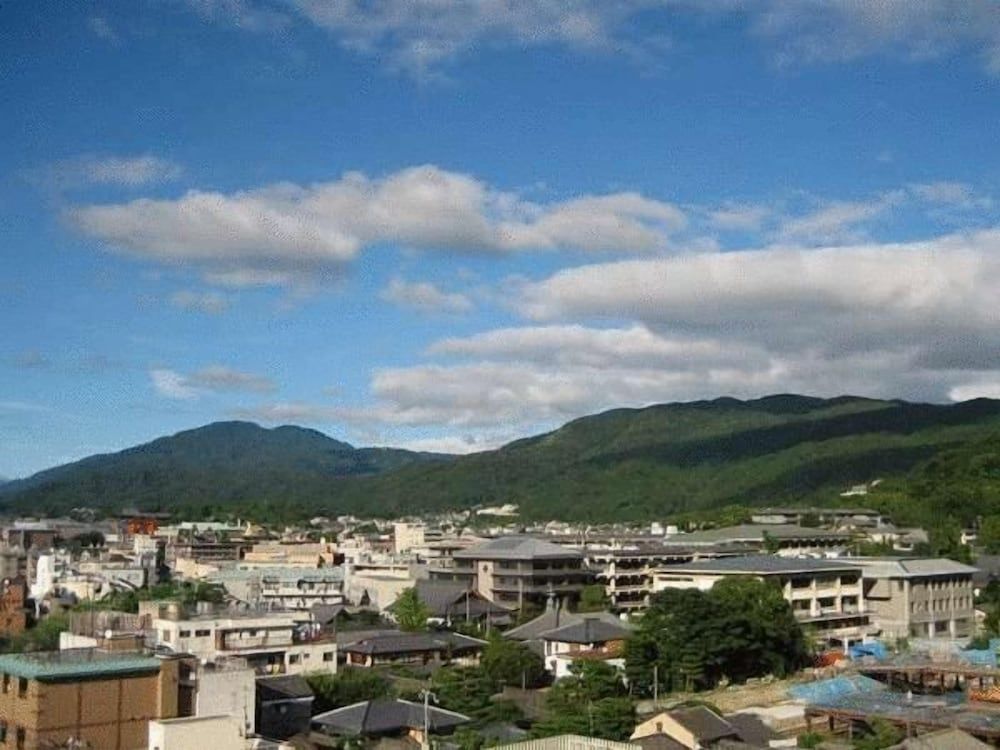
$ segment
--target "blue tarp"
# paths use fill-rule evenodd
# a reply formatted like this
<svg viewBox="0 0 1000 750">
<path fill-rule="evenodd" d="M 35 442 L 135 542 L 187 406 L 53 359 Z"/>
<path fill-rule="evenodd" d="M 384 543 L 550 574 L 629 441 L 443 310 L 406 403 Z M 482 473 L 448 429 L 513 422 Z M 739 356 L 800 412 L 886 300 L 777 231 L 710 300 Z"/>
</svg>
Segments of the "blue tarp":
<svg viewBox="0 0 1000 750">
<path fill-rule="evenodd" d="M 849 695 L 882 691 L 887 689 L 886 685 L 874 679 L 861 675 L 847 675 L 834 678 L 790 687 L 788 692 L 791 697 L 812 704 L 826 704 Z"/>
<path fill-rule="evenodd" d="M 873 657 L 879 661 L 883 661 L 887 659 L 889 655 L 888 651 L 882 643 L 876 641 L 874 642 L 860 644 L 850 647 L 848 654 L 851 659 L 859 659 L 865 657 Z"/>
</svg>

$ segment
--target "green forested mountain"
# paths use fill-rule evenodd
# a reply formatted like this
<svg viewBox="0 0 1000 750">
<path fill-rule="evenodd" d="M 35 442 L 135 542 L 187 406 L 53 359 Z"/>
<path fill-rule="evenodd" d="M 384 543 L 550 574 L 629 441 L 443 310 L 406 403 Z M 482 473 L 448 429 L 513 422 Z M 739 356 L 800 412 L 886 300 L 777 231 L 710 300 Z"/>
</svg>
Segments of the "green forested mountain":
<svg viewBox="0 0 1000 750">
<path fill-rule="evenodd" d="M 354 512 L 389 515 L 508 502 L 519 503 L 525 516 L 601 521 L 649 518 L 728 505 L 832 501 L 845 486 L 881 478 L 904 478 L 942 452 L 972 450 L 1000 438 L 1000 401 L 981 399 L 948 406 L 844 397 L 828 399 L 783 395 L 748 401 L 729 399 L 615 410 L 573 421 L 550 433 L 515 442 L 494 451 L 448 459 L 390 450 L 355 449 L 310 430 L 288 427 L 267 430 L 240 422 L 212 425 L 117 454 L 90 458 L 0 488 L 0 496 L 15 506 L 54 511 L 81 505 L 133 505 L 201 512 L 222 506 L 287 513 Z"/>
</svg>

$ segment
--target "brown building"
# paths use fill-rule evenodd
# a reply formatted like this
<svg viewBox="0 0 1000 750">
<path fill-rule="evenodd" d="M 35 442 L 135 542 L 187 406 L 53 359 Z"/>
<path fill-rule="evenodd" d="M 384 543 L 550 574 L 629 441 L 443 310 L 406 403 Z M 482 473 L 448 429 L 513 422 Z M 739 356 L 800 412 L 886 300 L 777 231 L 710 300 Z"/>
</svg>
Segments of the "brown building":
<svg viewBox="0 0 1000 750">
<path fill-rule="evenodd" d="M 149 720 L 176 717 L 178 713 L 178 661 L 136 653 L 106 652 L 93 649 L 74 650 L 0 655 L 0 747 L 22 750 L 37 750 L 52 742 L 65 743 L 71 738 L 89 750 L 142 750 L 147 747 Z"/>
<path fill-rule="evenodd" d="M 24 632 L 27 622 L 27 612 L 25 607 L 26 591 L 26 583 L 23 577 L 16 578 L 5 578 L 0 581 L 0 639 L 9 639 L 19 635 Z"/>
</svg>

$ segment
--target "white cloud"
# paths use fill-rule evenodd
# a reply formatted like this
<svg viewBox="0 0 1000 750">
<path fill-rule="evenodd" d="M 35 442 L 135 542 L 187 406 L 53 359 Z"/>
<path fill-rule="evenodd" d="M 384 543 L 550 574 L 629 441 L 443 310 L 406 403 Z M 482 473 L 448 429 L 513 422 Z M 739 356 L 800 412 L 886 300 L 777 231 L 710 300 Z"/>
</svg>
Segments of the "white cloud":
<svg viewBox="0 0 1000 750">
<path fill-rule="evenodd" d="M 39 183 L 59 189 L 66 189 L 94 185 L 115 186 L 129 188 L 137 188 L 154 184 L 174 181 L 182 175 L 183 171 L 179 165 L 162 158 L 150 155 L 126 156 L 107 156 L 86 155 L 54 163 L 31 173 L 32 179 Z"/>
<path fill-rule="evenodd" d="M 247 283 L 286 284 L 318 274 L 337 272 L 365 247 L 381 243 L 396 243 L 419 249 L 503 253 L 528 250 L 580 249 L 589 251 L 640 252 L 666 248 L 670 234 L 684 226 L 684 214 L 673 205 L 628 192 L 541 204 L 524 200 L 514 193 L 498 191 L 470 176 L 429 165 L 405 169 L 377 180 L 353 171 L 336 181 L 305 186 L 283 183 L 230 194 L 190 191 L 177 200 L 138 199 L 126 203 L 77 207 L 69 216 L 81 231 L 135 255 L 163 263 L 197 265 L 213 282 L 243 285 Z"/>
<path fill-rule="evenodd" d="M 881 216 L 890 209 L 901 204 L 906 197 L 904 191 L 893 191 L 867 201 L 829 201 L 814 210 L 804 214 L 786 218 L 777 231 L 777 236 L 783 240 L 817 244 L 838 242 L 857 238 L 859 226 Z"/>
<path fill-rule="evenodd" d="M 92 33 L 99 38 L 105 41 L 113 43 L 118 42 L 120 37 L 116 31 L 111 25 L 107 18 L 100 16 L 95 16 L 88 19 L 87 26 Z"/>
<path fill-rule="evenodd" d="M 875 55 L 923 61 L 969 51 L 980 55 L 987 70 L 1000 73 L 1000 10 L 994 0 L 879 0 L 873 3 L 856 0 L 760 0 L 751 4 L 734 0 L 519 0 L 384 0 L 374 3 L 363 0 L 291 0 L 286 4 L 265 0 L 187 0 L 202 16 L 256 31 L 285 26 L 289 12 L 329 32 L 341 46 L 418 77 L 429 77 L 465 55 L 505 47 L 527 48 L 555 44 L 581 53 L 619 56 L 647 66 L 660 60 L 672 49 L 671 35 L 692 17 L 746 29 L 779 64 L 844 62 Z"/>
<path fill-rule="evenodd" d="M 928 203 L 968 210 L 975 209 L 990 209 L 994 203 L 990 197 L 978 194 L 972 186 L 962 182 L 946 181 L 912 184 L 908 189 L 919 199 Z"/>
<path fill-rule="evenodd" d="M 729 203 L 720 208 L 710 211 L 708 215 L 711 224 L 719 229 L 731 231 L 756 231 L 771 214 L 772 210 L 768 207 L 760 205 Z"/>
<path fill-rule="evenodd" d="M 149 374 L 153 387 L 160 396 L 178 400 L 194 400 L 206 392 L 234 392 L 267 393 L 275 390 L 275 384 L 271 379 L 258 375 L 239 371 L 223 365 L 211 365 L 188 375 L 166 368 L 157 368 L 150 370 Z"/>
<path fill-rule="evenodd" d="M 953 401 L 957 402 L 980 398 L 996 399 L 1000 399 L 1000 373 L 995 373 L 992 380 L 988 380 L 958 385 L 949 390 L 948 397 Z"/>
<path fill-rule="evenodd" d="M 437 312 L 456 313 L 469 312 L 473 307 L 473 303 L 466 295 L 459 293 L 442 291 L 430 282 L 408 282 L 398 278 L 393 278 L 381 293 L 381 298 L 394 304 L 424 312 Z"/>
<path fill-rule="evenodd" d="M 200 292 L 189 290 L 180 290 L 170 295 L 170 303 L 175 307 L 182 310 L 215 315 L 225 312 L 230 306 L 229 298 L 217 292 L 208 291 Z"/>
</svg>

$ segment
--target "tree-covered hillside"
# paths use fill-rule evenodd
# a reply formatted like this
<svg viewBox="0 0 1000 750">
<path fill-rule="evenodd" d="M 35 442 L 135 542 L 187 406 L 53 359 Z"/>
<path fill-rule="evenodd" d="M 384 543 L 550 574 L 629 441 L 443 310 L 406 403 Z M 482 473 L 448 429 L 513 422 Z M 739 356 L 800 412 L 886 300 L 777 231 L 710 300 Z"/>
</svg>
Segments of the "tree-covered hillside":
<svg viewBox="0 0 1000 750">
<path fill-rule="evenodd" d="M 397 451 L 351 448 L 312 431 L 295 428 L 262 429 L 252 425 L 209 426 L 226 434 L 208 450 L 199 445 L 182 450 L 197 430 L 111 456 L 94 457 L 0 489 L 15 507 L 55 511 L 81 505 L 132 505 L 206 512 L 206 508 L 233 507 L 242 512 L 400 514 L 508 502 L 519 503 L 526 517 L 601 521 L 650 519 L 739 503 L 753 505 L 806 501 L 833 502 L 844 487 L 878 478 L 901 479 L 942 451 L 962 450 L 1000 437 L 1000 401 L 976 400 L 950 406 L 842 397 L 830 399 L 785 395 L 747 401 L 728 399 L 615 410 L 574 421 L 550 433 L 514 442 L 498 450 L 445 460 Z M 288 437 L 263 460 L 246 447 L 265 435 Z"/>
</svg>

